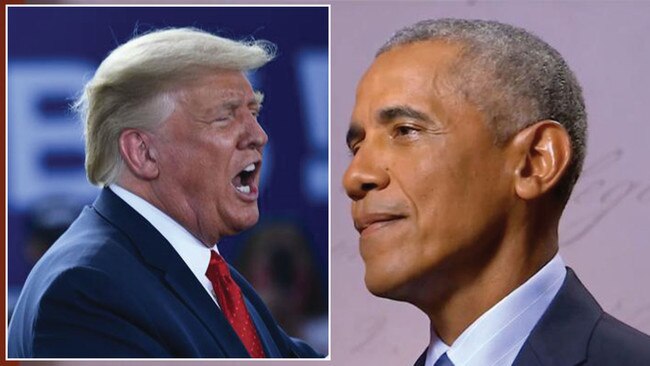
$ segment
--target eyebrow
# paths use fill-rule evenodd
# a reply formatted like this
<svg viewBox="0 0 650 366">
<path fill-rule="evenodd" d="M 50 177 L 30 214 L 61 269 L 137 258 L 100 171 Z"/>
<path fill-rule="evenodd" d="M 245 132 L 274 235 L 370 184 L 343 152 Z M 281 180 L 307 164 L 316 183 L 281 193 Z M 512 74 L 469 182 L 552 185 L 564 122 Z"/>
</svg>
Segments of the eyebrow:
<svg viewBox="0 0 650 366">
<path fill-rule="evenodd" d="M 425 122 L 433 122 L 431 118 L 425 113 L 417 110 L 409 106 L 405 105 L 397 105 L 395 106 L 391 106 L 384 108 L 378 112 L 379 122 L 380 120 L 382 124 L 390 122 L 395 119 L 400 118 L 407 118 L 419 120 Z"/>
<path fill-rule="evenodd" d="M 264 98 L 264 94 L 258 91 L 254 91 L 253 97 L 249 99 L 244 102 L 247 107 L 255 106 L 257 110 L 261 110 L 262 106 L 262 102 Z M 232 98 L 223 102 L 221 105 L 221 108 L 229 109 L 233 109 L 238 108 L 242 105 L 242 101 L 236 98 Z"/>
<path fill-rule="evenodd" d="M 377 114 L 379 123 L 383 125 L 388 124 L 399 118 L 408 118 L 417 120 L 428 123 L 433 123 L 434 121 L 430 116 L 407 105 L 394 105 L 396 106 L 391 106 L 381 109 Z M 353 143 L 362 139 L 366 133 L 358 122 L 352 121 L 346 135 L 346 144 L 351 149 Z"/>
</svg>

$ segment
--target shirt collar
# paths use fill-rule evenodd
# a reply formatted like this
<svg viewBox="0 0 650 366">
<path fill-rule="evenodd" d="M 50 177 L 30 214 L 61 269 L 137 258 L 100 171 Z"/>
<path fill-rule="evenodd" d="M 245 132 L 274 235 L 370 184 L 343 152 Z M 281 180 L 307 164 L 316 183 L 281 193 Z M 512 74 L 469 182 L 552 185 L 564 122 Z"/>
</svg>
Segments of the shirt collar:
<svg viewBox="0 0 650 366">
<path fill-rule="evenodd" d="M 214 250 L 218 253 L 217 246 L 207 247 L 182 226 L 169 216 L 142 198 L 116 184 L 112 184 L 108 186 L 112 191 L 148 221 L 154 228 L 160 232 L 163 236 L 172 246 L 213 299 L 215 299 L 210 281 L 205 275 L 210 259 L 210 251 Z"/>
<path fill-rule="evenodd" d="M 428 346 L 427 352 L 425 366 L 432 366 L 444 353 L 448 351 L 450 347 L 440 339 L 435 331 L 431 325 L 430 330 L 431 338 L 429 348 Z"/>
<path fill-rule="evenodd" d="M 451 346 L 447 346 L 437 335 L 434 329 L 431 329 L 431 340 L 427 353 L 426 365 L 431 366 L 445 351 L 455 366 L 494 365 L 510 365 L 515 359 L 525 340 L 544 313 L 559 290 L 567 274 L 564 262 L 558 253 L 545 266 L 523 284 L 513 291 L 473 322 L 456 340 Z"/>
</svg>

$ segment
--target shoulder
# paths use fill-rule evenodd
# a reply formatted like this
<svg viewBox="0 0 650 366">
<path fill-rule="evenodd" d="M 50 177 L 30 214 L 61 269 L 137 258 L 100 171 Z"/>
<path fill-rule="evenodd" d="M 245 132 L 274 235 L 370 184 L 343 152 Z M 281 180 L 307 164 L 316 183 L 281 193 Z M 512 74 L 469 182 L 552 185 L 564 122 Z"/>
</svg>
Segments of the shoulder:
<svg viewBox="0 0 650 366">
<path fill-rule="evenodd" d="M 71 301 L 81 298 L 96 298 L 116 290 L 124 290 L 125 284 L 136 283 L 128 279 L 120 281 L 120 277 L 132 275 L 143 275 L 144 266 L 140 262 L 136 252 L 129 248 L 127 237 L 100 216 L 92 208 L 87 207 L 64 234 L 57 240 L 32 269 L 22 290 L 12 317 L 15 324 L 19 319 L 27 324 L 35 324 L 37 316 L 41 317 L 48 307 L 47 303 L 59 300 Z"/>
<path fill-rule="evenodd" d="M 607 314 L 580 281 L 572 270 L 568 269 L 566 278 L 561 288 L 538 323 L 534 328 L 517 358 L 515 365 L 539 364 L 544 365 L 618 365 L 622 366 L 641 365 L 650 365 L 650 337 Z"/>
<path fill-rule="evenodd" d="M 57 281 L 63 284 L 72 284 L 74 279 L 87 279 L 100 273 L 108 277 L 118 276 L 125 271 L 131 270 L 138 261 L 136 253 L 130 248 L 129 239 L 109 224 L 104 221 L 90 209 L 86 209 L 64 234 L 58 239 L 33 268 L 26 281 L 23 291 L 35 291 L 41 293 L 50 288 Z M 61 288 L 61 284 L 55 288 Z"/>
<path fill-rule="evenodd" d="M 18 301 L 9 328 L 9 353 L 15 357 L 114 357 L 118 355 L 125 357 L 147 357 L 168 355 L 166 349 L 156 339 L 154 330 L 158 314 L 153 306 L 159 299 L 155 290 L 161 288 L 150 271 L 112 238 L 81 240 L 86 235 L 81 235 L 73 240 L 65 237 L 32 271 Z"/>
<path fill-rule="evenodd" d="M 606 360 L 612 364 L 625 365 L 631 365 L 650 364 L 650 337 L 636 329 L 620 321 L 607 313 L 603 313 L 594 329 L 590 340 L 588 353 L 590 359 L 596 359 L 607 365 Z"/>
</svg>

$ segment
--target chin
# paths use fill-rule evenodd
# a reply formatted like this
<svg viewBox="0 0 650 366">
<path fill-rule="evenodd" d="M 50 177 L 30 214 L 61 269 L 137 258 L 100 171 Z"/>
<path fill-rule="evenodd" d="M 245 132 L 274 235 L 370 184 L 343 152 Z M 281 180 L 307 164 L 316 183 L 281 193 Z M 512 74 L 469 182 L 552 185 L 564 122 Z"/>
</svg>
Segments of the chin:
<svg viewBox="0 0 650 366">
<path fill-rule="evenodd" d="M 431 275 L 430 268 L 418 266 L 417 263 L 413 263 L 408 267 L 404 261 L 395 261 L 391 262 L 381 261 L 373 262 L 365 260 L 365 274 L 364 281 L 369 292 L 376 296 L 393 300 L 410 303 L 418 307 L 429 302 L 429 297 L 435 291 L 432 287 L 439 283 L 440 278 L 436 275 L 433 281 Z"/>
<path fill-rule="evenodd" d="M 235 220 L 236 221 L 234 225 L 232 225 L 235 229 L 237 233 L 249 229 L 255 225 L 256 225 L 259 220 L 259 213 L 256 209 L 255 212 L 245 216 L 240 217 Z"/>
<path fill-rule="evenodd" d="M 407 301 L 408 296 L 405 296 L 404 292 L 407 285 L 407 281 L 402 281 L 399 277 L 394 274 L 385 272 L 377 273 L 371 270 L 366 267 L 366 271 L 364 279 L 367 288 L 373 295 L 384 298 L 400 301 Z"/>
</svg>

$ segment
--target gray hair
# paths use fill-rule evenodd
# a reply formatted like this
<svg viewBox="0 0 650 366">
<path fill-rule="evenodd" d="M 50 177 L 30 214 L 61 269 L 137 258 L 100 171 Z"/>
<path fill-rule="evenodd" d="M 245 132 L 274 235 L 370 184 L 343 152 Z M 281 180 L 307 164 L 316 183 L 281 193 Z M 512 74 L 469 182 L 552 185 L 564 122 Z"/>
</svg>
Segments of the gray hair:
<svg viewBox="0 0 650 366">
<path fill-rule="evenodd" d="M 120 134 L 125 128 L 154 129 L 173 112 L 175 105 L 174 93 L 176 89 L 210 72 L 221 69 L 246 71 L 259 68 L 275 57 L 275 45 L 266 41 L 236 41 L 224 38 L 193 28 L 178 28 L 154 31 L 134 38 L 113 50 L 104 60 L 86 85 L 80 98 L 76 101 L 75 106 L 83 121 L 86 146 L 86 169 L 88 180 L 94 185 L 108 185 L 116 181 L 124 165 L 118 144 Z"/>
<path fill-rule="evenodd" d="M 495 135 L 495 142 L 502 145 L 515 134 L 528 126 L 545 119 L 557 121 L 566 129 L 570 137 L 573 156 L 566 173 L 556 188 L 556 192 L 563 202 L 567 201 L 581 171 L 586 151 L 586 139 L 587 117 L 581 88 L 575 76 L 559 53 L 544 41 L 524 29 L 494 21 L 453 19 L 423 20 L 398 31 L 378 50 L 377 56 L 395 47 L 421 41 L 437 40 L 458 43 L 462 49 L 459 62 L 452 67 L 461 92 L 485 114 L 488 122 Z"/>
</svg>

